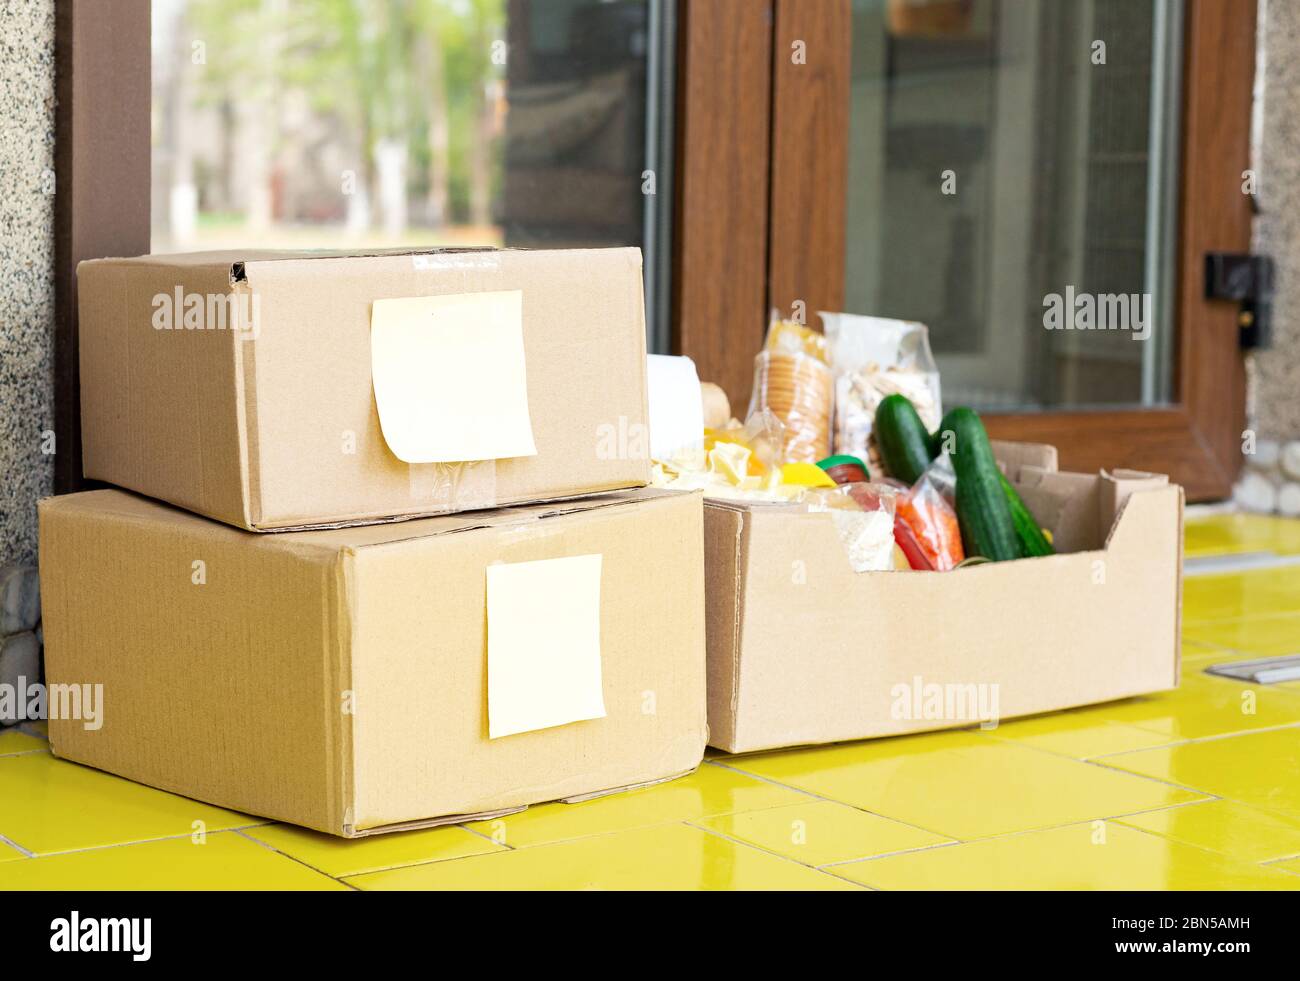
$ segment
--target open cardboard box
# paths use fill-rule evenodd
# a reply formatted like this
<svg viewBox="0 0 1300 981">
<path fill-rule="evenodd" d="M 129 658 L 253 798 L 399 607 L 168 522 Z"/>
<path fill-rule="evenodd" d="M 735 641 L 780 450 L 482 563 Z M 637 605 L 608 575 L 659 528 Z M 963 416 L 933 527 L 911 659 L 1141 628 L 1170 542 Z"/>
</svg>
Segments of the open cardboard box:
<svg viewBox="0 0 1300 981">
<path fill-rule="evenodd" d="M 828 514 L 781 505 L 705 502 L 710 745 L 735 753 L 957 727 L 1090 704 L 1176 687 L 1179 679 L 1183 492 L 1163 476 L 1127 471 L 1089 475 L 1057 471 L 1057 451 L 1049 446 L 994 442 L 995 453 L 1040 523 L 1051 531 L 1059 554 L 942 572 L 852 572 Z"/>
<path fill-rule="evenodd" d="M 579 496 L 649 483 L 642 261 L 639 248 L 558 251 L 410 250 L 370 253 L 244 251 L 97 259 L 78 265 L 84 474 L 246 529 L 260 531 L 365 523 Z"/>
<path fill-rule="evenodd" d="M 349 837 L 501 814 L 533 803 L 587 796 L 663 780 L 696 768 L 706 741 L 701 495 L 646 489 L 574 501 L 355 528 L 255 536 L 122 491 L 96 491 L 47 499 L 40 504 L 40 564 L 49 687 L 102 685 L 98 725 L 74 718 L 51 718 L 48 731 L 54 754 L 205 802 Z"/>
</svg>

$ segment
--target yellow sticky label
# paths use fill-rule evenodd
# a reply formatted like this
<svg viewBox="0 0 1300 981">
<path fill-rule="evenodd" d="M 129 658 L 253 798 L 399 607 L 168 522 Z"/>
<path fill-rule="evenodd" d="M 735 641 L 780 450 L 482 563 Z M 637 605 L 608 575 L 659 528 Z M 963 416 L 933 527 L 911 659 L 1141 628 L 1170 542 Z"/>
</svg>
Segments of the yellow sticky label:
<svg viewBox="0 0 1300 981">
<path fill-rule="evenodd" d="M 409 463 L 438 463 L 491 460 L 536 455 L 528 404 L 522 320 L 522 291 L 506 291 L 378 300 L 371 307 L 372 380 L 382 432 L 395 457 Z"/>
</svg>

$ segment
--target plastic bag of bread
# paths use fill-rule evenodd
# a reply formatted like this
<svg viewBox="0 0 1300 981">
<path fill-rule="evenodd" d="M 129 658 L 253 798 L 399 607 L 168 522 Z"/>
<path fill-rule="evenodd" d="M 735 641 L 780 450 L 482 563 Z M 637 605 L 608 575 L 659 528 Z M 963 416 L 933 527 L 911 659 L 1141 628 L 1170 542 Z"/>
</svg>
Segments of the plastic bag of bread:
<svg viewBox="0 0 1300 981">
<path fill-rule="evenodd" d="M 785 427 L 784 458 L 787 462 L 815 463 L 830 455 L 833 396 L 833 376 L 827 360 L 826 340 L 821 333 L 798 323 L 773 316 L 764 348 L 755 359 L 755 376 L 749 411 L 750 417 L 765 410 L 774 414 Z"/>
</svg>

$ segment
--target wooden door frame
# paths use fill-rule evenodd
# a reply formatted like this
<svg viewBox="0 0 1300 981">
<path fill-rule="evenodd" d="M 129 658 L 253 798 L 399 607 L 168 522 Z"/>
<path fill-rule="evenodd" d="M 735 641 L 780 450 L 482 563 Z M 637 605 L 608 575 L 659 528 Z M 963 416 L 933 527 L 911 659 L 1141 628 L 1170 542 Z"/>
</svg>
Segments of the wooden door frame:
<svg viewBox="0 0 1300 981">
<path fill-rule="evenodd" d="M 98 0 L 59 0 L 55 9 L 55 124 L 54 409 L 56 444 L 53 487 L 58 494 L 83 488 L 80 407 L 76 266 L 84 259 L 106 256 L 132 256 L 148 253 L 150 241 L 151 105 L 150 0 L 114 0 L 111 15 Z"/>
<path fill-rule="evenodd" d="M 731 398 L 734 413 L 744 416 L 752 382 L 752 357 L 761 345 L 769 306 L 768 265 L 773 24 L 775 0 L 680 0 L 678 9 L 677 162 L 672 290 L 673 352 L 692 355 L 704 377 L 721 385 Z"/>
<path fill-rule="evenodd" d="M 718 33 L 734 14 L 716 0 L 681 0 L 684 13 L 679 70 L 692 95 L 681 108 L 683 161 L 680 192 L 691 205 L 680 210 L 676 231 L 683 250 L 675 284 L 678 350 L 695 358 L 703 376 L 721 382 L 733 399 L 747 398 L 749 361 L 766 317 L 752 298 L 760 294 L 784 310 L 798 298 L 808 311 L 841 308 L 843 289 L 851 21 L 851 0 L 767 0 L 753 5 L 770 9 L 772 38 L 766 134 L 739 148 L 718 143 L 763 131 L 764 98 L 737 99 L 726 50 L 731 41 Z M 1237 311 L 1229 304 L 1208 302 L 1203 298 L 1204 256 L 1207 251 L 1246 252 L 1250 248 L 1251 199 L 1239 191 L 1250 162 L 1249 131 L 1254 77 L 1256 4 L 1247 0 L 1186 0 L 1176 301 L 1175 402 L 1161 408 L 988 415 L 989 432 L 1000 438 L 1052 443 L 1060 447 L 1063 466 L 1084 472 L 1127 467 L 1168 473 L 1195 500 L 1227 497 L 1241 467 L 1246 393 L 1244 362 L 1238 343 Z M 752 264 L 732 253 L 753 247 L 757 192 L 710 194 L 709 156 L 747 162 L 770 156 L 766 282 L 758 284 Z M 755 64 L 762 43 L 752 36 L 746 43 L 746 84 L 761 89 L 764 82 Z M 790 61 L 790 44 L 805 41 L 806 65 Z M 692 138 L 711 143 L 708 158 L 692 152 Z M 744 219 L 745 238 L 730 242 L 727 231 Z"/>
</svg>

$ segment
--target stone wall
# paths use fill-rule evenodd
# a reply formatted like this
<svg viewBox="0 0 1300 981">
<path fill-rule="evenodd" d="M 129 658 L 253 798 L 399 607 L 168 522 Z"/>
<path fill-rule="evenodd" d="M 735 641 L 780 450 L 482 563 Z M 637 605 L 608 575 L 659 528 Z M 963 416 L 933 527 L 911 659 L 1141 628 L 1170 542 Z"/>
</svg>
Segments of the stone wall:
<svg viewBox="0 0 1300 981">
<path fill-rule="evenodd" d="M 3 237 L 3 259 L 0 263 L 0 567 L 10 562 L 34 563 L 36 552 L 35 500 L 51 491 L 52 457 L 44 452 L 42 434 L 53 429 L 52 390 L 54 140 L 54 0 L 0 0 L 0 233 Z"/>
<path fill-rule="evenodd" d="M 1260 56 L 1263 60 L 1262 85 L 1256 87 L 1262 113 L 1256 135 L 1255 165 L 1258 175 L 1260 213 L 1255 223 L 1254 250 L 1272 255 L 1277 267 L 1272 348 L 1252 355 L 1251 421 L 1261 438 L 1283 441 L 1300 440 L 1300 224 L 1300 88 L 1300 4 L 1289 0 L 1269 0 L 1261 5 Z"/>
</svg>

